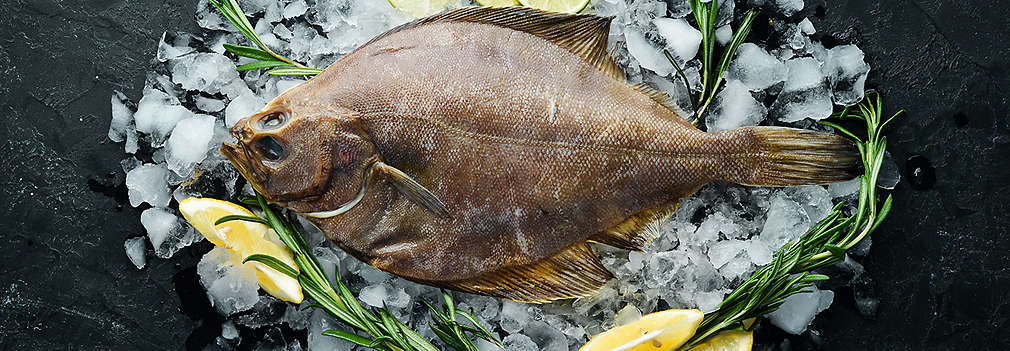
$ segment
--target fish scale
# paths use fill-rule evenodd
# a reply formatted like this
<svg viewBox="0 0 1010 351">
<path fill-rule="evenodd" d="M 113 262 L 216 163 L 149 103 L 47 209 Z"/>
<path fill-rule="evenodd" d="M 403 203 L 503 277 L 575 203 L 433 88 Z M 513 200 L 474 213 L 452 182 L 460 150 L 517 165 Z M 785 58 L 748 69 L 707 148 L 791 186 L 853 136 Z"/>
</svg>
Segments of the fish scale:
<svg viewBox="0 0 1010 351">
<path fill-rule="evenodd" d="M 605 51 L 610 19 L 587 15 L 566 15 L 519 8 L 462 8 L 406 24 L 376 38 L 342 58 L 310 81 L 288 90 L 255 115 L 239 122 L 232 130 L 241 143 L 224 145 L 222 151 L 266 198 L 305 216 L 343 250 L 380 269 L 417 282 L 516 300 L 538 302 L 589 295 L 613 276 L 600 264 L 588 241 L 629 249 L 639 249 L 657 235 L 656 227 L 676 210 L 678 202 L 712 180 L 776 186 L 829 183 L 854 177 L 859 169 L 856 149 L 845 138 L 803 130 L 773 127 L 751 127 L 716 133 L 702 132 L 686 121 L 664 93 L 628 83 Z M 268 154 L 256 146 L 277 142 L 288 150 L 280 160 L 263 160 Z M 270 116 L 276 122 L 278 114 L 285 116 L 280 127 L 260 123 Z"/>
</svg>

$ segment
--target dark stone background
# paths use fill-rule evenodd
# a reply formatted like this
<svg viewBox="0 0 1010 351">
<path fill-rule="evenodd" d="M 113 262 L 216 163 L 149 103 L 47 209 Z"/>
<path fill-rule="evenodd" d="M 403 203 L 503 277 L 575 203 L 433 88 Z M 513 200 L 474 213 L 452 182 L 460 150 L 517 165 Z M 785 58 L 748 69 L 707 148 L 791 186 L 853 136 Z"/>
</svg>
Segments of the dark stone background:
<svg viewBox="0 0 1010 351">
<path fill-rule="evenodd" d="M 138 271 L 128 262 L 123 249 L 124 239 L 143 234 L 138 211 L 126 204 L 126 192 L 118 162 L 124 157 L 121 146 L 106 139 L 110 116 L 109 97 L 116 88 L 138 101 L 148 66 L 162 31 L 195 31 L 194 1 L 54 0 L 6 0 L 0 8 L 0 163 L 3 167 L 0 186 L 0 349 L 159 349 L 200 348 L 218 333 L 218 325 L 196 280 L 195 263 L 210 246 L 205 242 L 182 251 L 169 261 L 149 257 L 148 267 Z M 1010 179 L 1010 130 L 1007 119 L 1009 82 L 1006 65 L 1010 54 L 1010 3 L 987 0 L 808 0 L 804 16 L 810 16 L 826 44 L 859 43 L 872 67 L 868 85 L 883 91 L 888 109 L 905 108 L 908 113 L 890 131 L 890 148 L 905 177 L 895 190 L 895 210 L 874 236 L 871 254 L 862 260 L 872 281 L 857 288 L 858 293 L 881 298 L 876 318 L 865 318 L 856 311 L 853 288 L 840 288 L 834 305 L 816 319 L 815 334 L 788 337 L 772 326 L 759 329 L 758 341 L 777 345 L 787 338 L 794 349 L 853 350 L 897 350 L 1010 349 L 1010 284 L 1007 193 Z M 245 330 L 244 338 L 256 338 L 254 333 Z"/>
</svg>

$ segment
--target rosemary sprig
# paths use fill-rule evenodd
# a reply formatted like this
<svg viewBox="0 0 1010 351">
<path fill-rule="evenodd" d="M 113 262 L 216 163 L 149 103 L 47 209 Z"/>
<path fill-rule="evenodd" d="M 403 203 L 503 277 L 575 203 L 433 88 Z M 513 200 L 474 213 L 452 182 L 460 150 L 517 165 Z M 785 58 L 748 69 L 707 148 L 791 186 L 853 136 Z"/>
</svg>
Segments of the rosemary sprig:
<svg viewBox="0 0 1010 351">
<path fill-rule="evenodd" d="M 855 139 L 865 171 L 860 178 L 860 190 L 857 209 L 853 215 L 845 216 L 842 209 L 844 203 L 837 204 L 829 215 L 794 242 L 789 243 L 779 250 L 771 263 L 759 269 L 721 303 L 718 310 L 705 316 L 696 333 L 680 350 L 687 350 L 719 331 L 737 329 L 746 329 L 744 321 L 762 316 L 777 310 L 787 297 L 804 292 L 816 282 L 826 280 L 828 276 L 810 273 L 816 269 L 842 262 L 847 251 L 872 233 L 889 213 L 893 199 L 889 194 L 879 207 L 877 199 L 877 180 L 885 152 L 887 139 L 882 133 L 887 124 L 903 112 L 898 112 L 884 120 L 882 98 L 875 91 L 868 91 L 864 101 L 856 108 L 848 107 L 832 116 L 837 119 L 855 119 L 864 122 L 868 138 L 862 139 L 836 123 L 825 121 L 820 123 L 830 126 Z"/>
<path fill-rule="evenodd" d="M 259 262 L 297 280 L 305 293 L 315 301 L 314 307 L 321 308 L 337 319 L 368 335 L 364 336 L 349 331 L 335 330 L 324 331 L 323 335 L 340 338 L 359 345 L 383 351 L 434 351 L 439 350 L 412 329 L 393 317 L 387 308 L 371 309 L 363 307 L 357 299 L 343 283 L 337 273 L 335 286 L 328 280 L 319 263 L 300 233 L 268 205 L 263 197 L 257 193 L 254 201 L 242 201 L 261 208 L 266 218 L 251 216 L 227 216 L 216 221 L 215 225 L 234 220 L 241 220 L 267 224 L 277 233 L 281 240 L 293 253 L 298 270 L 271 256 L 259 254 L 246 257 L 245 262 L 254 261 Z M 473 327 L 456 323 L 455 307 L 449 293 L 442 292 L 445 297 L 444 313 L 438 313 L 436 333 L 446 344 L 458 350 L 473 351 L 478 350 L 468 335 L 473 335 L 500 344 L 490 332 L 476 321 L 471 314 L 460 312 L 473 323 Z M 429 302 L 423 302 L 435 311 Z"/>
<path fill-rule="evenodd" d="M 236 0 L 208 0 L 221 12 L 224 17 L 244 35 L 256 45 L 256 47 L 243 46 L 225 43 L 223 48 L 237 55 L 258 60 L 238 66 L 238 71 L 272 68 L 268 73 L 274 75 L 317 75 L 323 70 L 308 67 L 276 53 L 264 44 L 245 14 L 241 9 Z"/>
<path fill-rule="evenodd" d="M 758 14 L 758 11 L 751 9 L 741 22 L 731 41 L 723 51 L 717 66 L 713 66 L 716 40 L 715 35 L 715 22 L 718 14 L 719 0 L 713 0 L 707 3 L 697 0 L 691 0 L 690 4 L 699 30 L 702 34 L 701 53 L 701 66 L 702 88 L 696 97 L 692 97 L 691 101 L 695 111 L 695 118 L 693 123 L 697 125 L 702 116 L 714 98 L 724 79 L 724 75 L 728 68 L 737 50 L 749 34 L 754 20 Z M 668 50 L 663 50 L 667 58 L 672 64 L 687 87 L 687 93 L 691 95 L 691 87 L 682 69 L 676 62 Z"/>
</svg>

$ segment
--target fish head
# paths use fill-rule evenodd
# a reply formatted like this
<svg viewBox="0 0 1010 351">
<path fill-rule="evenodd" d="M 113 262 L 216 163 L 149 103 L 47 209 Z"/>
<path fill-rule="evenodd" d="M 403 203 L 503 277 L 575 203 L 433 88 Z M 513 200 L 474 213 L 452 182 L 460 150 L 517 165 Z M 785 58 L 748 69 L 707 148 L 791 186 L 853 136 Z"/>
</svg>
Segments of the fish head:
<svg viewBox="0 0 1010 351">
<path fill-rule="evenodd" d="M 367 174 L 366 170 L 377 157 L 377 150 L 364 131 L 358 127 L 356 114 L 351 111 L 334 107 L 309 104 L 310 99 L 286 99 L 284 94 L 253 115 L 237 122 L 229 131 L 237 139 L 236 143 L 223 143 L 221 152 L 249 182 L 251 186 L 268 200 L 296 210 L 312 210 L 313 204 L 347 201 L 355 197 Z"/>
</svg>

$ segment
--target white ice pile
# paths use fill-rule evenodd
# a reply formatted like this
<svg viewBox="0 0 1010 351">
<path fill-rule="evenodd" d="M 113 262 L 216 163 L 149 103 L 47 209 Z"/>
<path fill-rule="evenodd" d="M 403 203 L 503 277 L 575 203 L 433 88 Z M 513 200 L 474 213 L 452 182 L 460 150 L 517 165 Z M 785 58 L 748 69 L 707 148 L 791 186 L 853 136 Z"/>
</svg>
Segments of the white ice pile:
<svg viewBox="0 0 1010 351">
<path fill-rule="evenodd" d="M 203 256 L 197 266 L 197 270 L 200 277 L 200 281 L 206 290 L 211 303 L 220 313 L 226 316 L 252 308 L 259 300 L 258 291 L 259 287 L 256 278 L 256 273 L 251 264 L 242 264 L 240 258 L 223 248 L 216 247 Z"/>
<path fill-rule="evenodd" d="M 734 60 L 731 64 L 726 74 L 728 80 L 737 80 L 741 82 L 752 91 L 762 91 L 774 85 L 783 81 L 787 78 L 788 70 L 783 62 L 779 60 L 757 45 L 752 43 L 744 43 L 739 46 Z"/>
</svg>

